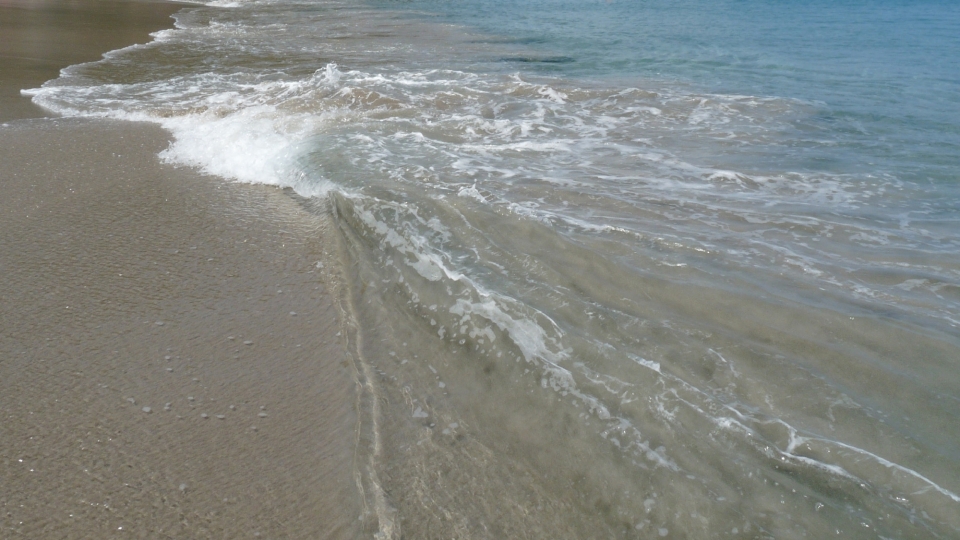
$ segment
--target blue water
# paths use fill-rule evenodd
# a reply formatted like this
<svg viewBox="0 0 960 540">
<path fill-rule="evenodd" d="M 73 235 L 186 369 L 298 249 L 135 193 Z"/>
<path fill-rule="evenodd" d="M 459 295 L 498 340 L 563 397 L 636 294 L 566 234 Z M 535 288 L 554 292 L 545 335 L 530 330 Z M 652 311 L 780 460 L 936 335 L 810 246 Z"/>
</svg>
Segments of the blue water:
<svg viewBox="0 0 960 540">
<path fill-rule="evenodd" d="M 829 157 L 817 156 L 806 166 L 849 172 L 881 167 L 909 180 L 957 183 L 960 169 L 960 2 L 884 0 L 869 1 L 659 0 L 441 0 L 413 0 L 402 2 L 380 2 L 376 5 L 432 13 L 446 22 L 468 26 L 540 50 L 542 57 L 503 58 L 509 69 L 591 78 L 663 80 L 715 93 L 794 98 L 818 104 L 818 117 L 810 128 L 838 141 L 842 148 Z"/>
</svg>

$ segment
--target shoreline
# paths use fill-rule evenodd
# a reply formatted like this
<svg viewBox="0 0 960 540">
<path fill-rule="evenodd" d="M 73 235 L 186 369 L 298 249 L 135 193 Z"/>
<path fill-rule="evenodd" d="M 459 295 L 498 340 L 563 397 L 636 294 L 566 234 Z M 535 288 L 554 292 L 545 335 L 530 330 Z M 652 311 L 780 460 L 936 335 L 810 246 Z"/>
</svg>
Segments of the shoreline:
<svg viewBox="0 0 960 540">
<path fill-rule="evenodd" d="M 54 115 L 33 104 L 28 97 L 21 96 L 20 89 L 38 87 L 47 81 L 57 77 L 60 69 L 71 65 L 98 60 L 104 53 L 135 44 L 151 42 L 150 34 L 173 26 L 171 15 L 189 5 L 177 2 L 146 0 L 122 0 L 78 1 L 48 0 L 42 1 L 8 0 L 0 4 L 0 35 L 5 36 L 0 42 L 0 71 L 0 122 L 28 118 L 54 117 Z"/>
<path fill-rule="evenodd" d="M 363 505 L 354 476 L 357 415 L 353 367 L 341 341 L 334 282 L 317 264 L 333 256 L 324 219 L 308 211 L 280 189 L 231 183 L 184 168 L 160 164 L 156 154 L 169 143 L 169 135 L 156 125 L 114 121 L 39 117 L 46 113 L 21 96 L 0 96 L 0 185 L 5 192 L 0 205 L 0 448 L 0 530 L 13 537 L 100 538 L 132 532 L 140 536 L 201 537 L 357 537 Z M 63 50 L 30 69 L 7 71 L 3 85 L 28 88 L 32 77 L 73 63 L 74 51 Z M 70 31 L 89 38 L 85 55 L 102 45 L 103 25 L 77 25 Z M 129 32 L 142 37 L 155 30 L 157 19 L 148 17 Z M 181 10 L 184 4 L 158 3 L 161 12 Z M 98 2 L 70 2 L 73 11 Z M 65 3 L 44 3 L 51 10 Z"/>
<path fill-rule="evenodd" d="M 808 117 L 809 109 L 778 97 L 709 95 L 672 85 L 581 85 L 578 71 L 558 68 L 556 80 L 481 67 L 502 45 L 451 34 L 449 25 L 366 5 L 254 4 L 188 9 L 176 16 L 183 29 L 68 71 L 34 98 L 52 110 L 159 120 L 173 135 L 150 123 L 72 118 L 18 119 L 0 127 L 0 416 L 0 529 L 15 537 L 148 537 L 523 538 L 830 536 L 947 536 L 960 529 L 958 460 L 950 455 L 960 403 L 942 399 L 960 386 L 950 363 L 960 350 L 948 330 L 955 255 L 942 247 L 956 240 L 931 192 L 871 176 L 836 177 L 829 144 L 799 148 L 781 121 Z M 837 144 L 860 144 L 862 132 L 848 137 L 824 116 L 806 124 L 814 133 L 835 134 Z M 790 172 L 797 156 L 826 163 L 807 174 Z M 904 224 L 898 211 L 931 219 Z M 759 177 L 757 163 L 779 161 Z"/>
</svg>

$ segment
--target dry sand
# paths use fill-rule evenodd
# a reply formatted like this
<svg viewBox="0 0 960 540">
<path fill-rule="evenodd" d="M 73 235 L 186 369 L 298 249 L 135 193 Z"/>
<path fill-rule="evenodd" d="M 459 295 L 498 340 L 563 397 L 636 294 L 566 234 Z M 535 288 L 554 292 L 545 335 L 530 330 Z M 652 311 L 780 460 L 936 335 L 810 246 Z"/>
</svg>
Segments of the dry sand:
<svg viewBox="0 0 960 540">
<path fill-rule="evenodd" d="M 169 140 L 155 125 L 63 119 L 8 120 L 31 115 L 21 106 L 0 128 L 0 538 L 354 538 L 358 533 L 362 504 L 355 482 L 356 410 L 355 374 L 340 339 L 337 305 L 329 278 L 316 264 L 329 258 L 324 221 L 283 192 L 269 187 L 232 184 L 185 169 L 161 164 L 156 156 Z M 5 114 L 19 97 L 0 99 Z"/>
</svg>

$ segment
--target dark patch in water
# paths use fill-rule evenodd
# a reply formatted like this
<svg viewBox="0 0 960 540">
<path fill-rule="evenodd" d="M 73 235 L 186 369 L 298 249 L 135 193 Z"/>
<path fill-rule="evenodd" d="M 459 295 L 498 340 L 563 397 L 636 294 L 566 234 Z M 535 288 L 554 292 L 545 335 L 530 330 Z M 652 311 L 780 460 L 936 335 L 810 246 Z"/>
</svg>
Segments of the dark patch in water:
<svg viewBox="0 0 960 540">
<path fill-rule="evenodd" d="M 479 39 L 468 41 L 468 43 L 481 44 L 516 44 L 525 45 L 546 43 L 547 39 L 543 37 L 523 37 L 519 38 L 499 37 L 495 37 L 493 38 Z"/>
<path fill-rule="evenodd" d="M 533 57 L 519 56 L 515 57 L 502 57 L 498 61 L 507 62 L 534 63 L 561 64 L 576 62 L 575 58 L 567 56 L 534 57 Z"/>
</svg>

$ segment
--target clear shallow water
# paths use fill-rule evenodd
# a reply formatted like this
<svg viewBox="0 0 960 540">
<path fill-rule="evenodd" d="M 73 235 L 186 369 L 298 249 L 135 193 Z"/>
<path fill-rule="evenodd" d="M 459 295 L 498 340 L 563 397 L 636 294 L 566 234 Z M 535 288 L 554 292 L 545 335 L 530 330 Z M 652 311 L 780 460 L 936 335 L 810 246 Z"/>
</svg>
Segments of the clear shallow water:
<svg viewBox="0 0 960 540">
<path fill-rule="evenodd" d="M 372 450 L 357 466 L 369 502 L 368 529 L 381 535 L 493 537 L 780 537 L 948 538 L 960 535 L 960 365 L 960 142 L 959 9 L 948 3 L 865 3 L 647 2 L 580 3 L 560 1 L 523 3 L 455 2 L 240 2 L 185 9 L 154 43 L 111 53 L 101 62 L 72 67 L 33 94 L 37 103 L 66 114 L 159 122 L 175 135 L 163 158 L 233 179 L 290 186 L 311 207 L 337 220 L 345 304 L 371 422 L 359 429 Z"/>
</svg>

